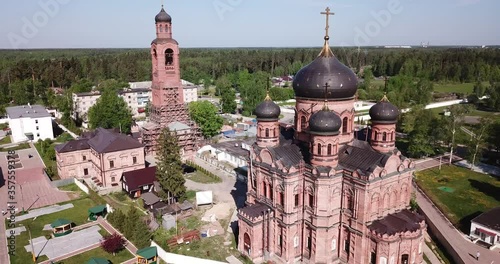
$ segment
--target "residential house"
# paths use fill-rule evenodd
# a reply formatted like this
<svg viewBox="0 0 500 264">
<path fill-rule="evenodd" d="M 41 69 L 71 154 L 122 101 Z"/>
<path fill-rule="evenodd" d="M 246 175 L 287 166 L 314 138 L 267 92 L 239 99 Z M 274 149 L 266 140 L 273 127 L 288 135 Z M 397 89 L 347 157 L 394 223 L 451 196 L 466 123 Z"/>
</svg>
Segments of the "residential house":
<svg viewBox="0 0 500 264">
<path fill-rule="evenodd" d="M 132 171 L 124 172 L 121 179 L 122 181 L 122 190 L 126 192 L 131 198 L 139 198 L 144 193 L 155 191 L 154 184 L 156 180 L 156 167 L 150 167 Z"/>
<path fill-rule="evenodd" d="M 500 247 L 500 207 L 497 207 L 489 211 L 485 212 L 471 220 L 470 236 L 474 239 L 475 243 L 480 242 L 490 247 L 490 249 Z"/>
<path fill-rule="evenodd" d="M 97 187 L 110 187 L 119 186 L 119 182 L 123 172 L 132 171 L 145 168 L 144 146 L 138 141 L 130 136 L 119 133 L 111 129 L 99 128 L 93 132 L 85 134 L 81 139 L 71 141 L 55 146 L 58 173 L 61 178 L 90 178 Z"/>
<path fill-rule="evenodd" d="M 32 105 L 28 104 L 28 105 L 9 107 L 6 108 L 9 126 L 11 130 L 12 134 L 13 143 L 15 143 L 29 140 L 34 141 L 49 139 L 54 139 L 52 120 L 51 114 L 41 105 Z"/>
</svg>

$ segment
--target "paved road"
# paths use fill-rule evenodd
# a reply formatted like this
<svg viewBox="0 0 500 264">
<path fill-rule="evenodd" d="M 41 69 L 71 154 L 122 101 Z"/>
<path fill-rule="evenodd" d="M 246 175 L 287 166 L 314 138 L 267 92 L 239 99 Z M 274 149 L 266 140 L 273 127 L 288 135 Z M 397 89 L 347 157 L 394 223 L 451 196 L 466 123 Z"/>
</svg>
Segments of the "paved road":
<svg viewBox="0 0 500 264">
<path fill-rule="evenodd" d="M 499 250 L 491 251 L 475 244 L 469 241 L 464 234 L 460 233 L 439 210 L 430 200 L 426 198 L 424 194 L 418 189 L 416 191 L 416 198 L 420 208 L 434 225 L 440 230 L 445 240 L 449 242 L 453 248 L 457 251 L 460 257 L 466 264 L 471 263 L 481 263 L 490 264 L 496 261 L 496 264 L 500 264 L 500 254 Z M 416 166 L 417 170 L 423 170 L 439 166 L 439 158 L 432 158 L 417 162 Z M 480 261 L 476 261 L 474 257 L 478 250 L 480 253 Z"/>
</svg>

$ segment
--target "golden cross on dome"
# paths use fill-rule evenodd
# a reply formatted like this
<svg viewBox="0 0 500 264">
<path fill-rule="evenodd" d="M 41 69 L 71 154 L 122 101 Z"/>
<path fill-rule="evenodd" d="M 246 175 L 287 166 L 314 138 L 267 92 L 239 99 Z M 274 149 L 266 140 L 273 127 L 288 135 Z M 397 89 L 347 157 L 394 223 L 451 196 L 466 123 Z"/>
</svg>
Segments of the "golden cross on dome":
<svg viewBox="0 0 500 264">
<path fill-rule="evenodd" d="M 321 12 L 321 14 L 326 16 L 326 25 L 325 32 L 326 30 L 325 39 L 329 38 L 329 16 L 332 16 L 336 14 L 331 12 L 330 13 L 330 9 L 328 6 L 325 10 L 325 12 Z"/>
<path fill-rule="evenodd" d="M 328 99 L 327 101 L 328 93 L 328 88 L 331 86 L 327 83 L 326 82 L 324 86 L 323 86 L 325 89 L 324 94 L 325 98 L 324 103 L 324 109 L 327 110 L 328 108 L 327 103 Z"/>
<path fill-rule="evenodd" d="M 266 86 L 266 96 L 265 101 L 270 101 L 272 100 L 269 94 L 270 86 L 269 88 L 270 84 L 270 78 L 268 79 L 266 78 L 267 83 Z"/>
</svg>

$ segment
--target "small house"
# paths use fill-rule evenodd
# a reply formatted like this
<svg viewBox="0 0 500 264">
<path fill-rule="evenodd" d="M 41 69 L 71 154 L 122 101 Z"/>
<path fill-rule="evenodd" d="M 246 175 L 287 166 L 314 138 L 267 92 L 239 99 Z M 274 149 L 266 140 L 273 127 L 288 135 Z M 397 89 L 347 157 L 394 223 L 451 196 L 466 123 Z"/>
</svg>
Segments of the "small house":
<svg viewBox="0 0 500 264">
<path fill-rule="evenodd" d="M 142 193 L 146 193 L 154 191 L 154 183 L 156 180 L 156 167 L 150 167 L 137 170 L 125 172 L 122 175 L 122 189 L 132 198 L 140 198 Z"/>
<path fill-rule="evenodd" d="M 495 248 L 500 247 L 500 207 L 497 207 L 489 211 L 485 212 L 471 220 L 470 236 L 474 241 L 476 243 L 481 243 L 490 248 L 491 249 Z"/>
<path fill-rule="evenodd" d="M 54 237 L 58 237 L 66 235 L 72 232 L 72 222 L 66 219 L 58 219 L 51 223 L 52 230 L 53 228 L 53 233 Z"/>
<path fill-rule="evenodd" d="M 99 216 L 104 217 L 105 217 L 107 213 L 107 209 L 106 205 L 99 205 L 88 209 L 89 217 L 88 217 L 90 221 L 96 221 Z"/>
<path fill-rule="evenodd" d="M 142 201 L 143 199 L 144 208 L 150 210 L 154 209 L 153 208 L 153 205 L 159 202 L 160 202 L 160 198 L 158 197 L 154 194 L 150 192 L 146 192 L 148 193 L 143 193 L 141 196 Z"/>
<path fill-rule="evenodd" d="M 136 252 L 137 258 L 137 263 L 143 263 L 154 264 L 158 263 L 158 259 L 157 248 L 155 247 L 147 247 L 149 248 L 144 248 L 139 250 Z"/>
</svg>

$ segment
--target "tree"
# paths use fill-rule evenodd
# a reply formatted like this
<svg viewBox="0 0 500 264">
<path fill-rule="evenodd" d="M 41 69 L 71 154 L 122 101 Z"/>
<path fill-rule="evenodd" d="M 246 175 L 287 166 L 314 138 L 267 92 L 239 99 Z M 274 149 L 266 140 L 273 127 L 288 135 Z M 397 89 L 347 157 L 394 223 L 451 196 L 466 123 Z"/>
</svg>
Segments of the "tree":
<svg viewBox="0 0 500 264">
<path fill-rule="evenodd" d="M 134 231 L 134 233 L 132 239 L 134 243 L 134 245 L 138 248 L 143 248 L 147 247 L 151 245 L 151 241 L 150 240 L 152 236 L 152 235 L 144 221 L 140 220 L 139 220 Z"/>
<path fill-rule="evenodd" d="M 97 89 L 102 92 L 105 91 L 109 90 L 115 92 L 124 88 L 128 88 L 129 86 L 130 85 L 126 82 L 114 79 L 108 79 L 101 82 L 97 85 Z"/>
<path fill-rule="evenodd" d="M 482 97 L 484 94 L 486 90 L 486 88 L 481 81 L 477 81 L 474 86 L 473 90 L 474 94 L 478 97 Z"/>
<path fill-rule="evenodd" d="M 236 98 L 235 91 L 232 87 L 232 83 L 226 75 L 224 75 L 216 81 L 216 90 L 219 94 L 220 92 L 221 98 L 222 112 L 227 113 L 234 113 L 236 109 L 237 106 L 235 100 Z"/>
<path fill-rule="evenodd" d="M 124 221 L 122 233 L 126 236 L 124 237 L 130 238 L 133 236 L 137 225 L 140 220 L 140 213 L 136 207 L 132 204 L 129 206 L 129 210 Z"/>
<path fill-rule="evenodd" d="M 108 215 L 107 220 L 117 229 L 123 233 L 124 233 L 124 228 L 126 221 L 126 216 L 123 212 L 123 211 L 118 209 Z"/>
<path fill-rule="evenodd" d="M 114 255 L 118 252 L 124 249 L 126 241 L 124 238 L 116 233 L 113 233 L 115 234 L 105 236 L 103 240 L 101 242 L 101 246 L 106 252 L 111 253 Z"/>
<path fill-rule="evenodd" d="M 451 164 L 452 163 L 453 151 L 455 143 L 455 137 L 456 129 L 462 125 L 464 115 L 470 112 L 471 110 L 470 106 L 466 105 L 458 104 L 460 105 L 452 105 L 449 110 L 450 110 L 450 118 L 448 123 L 449 131 L 451 131 L 452 136 L 450 149 L 450 153 L 449 164 Z"/>
<path fill-rule="evenodd" d="M 92 88 L 94 85 L 91 81 L 85 78 L 83 79 L 81 79 L 76 82 L 73 83 L 70 88 L 71 92 L 76 93 L 82 93 L 89 92 L 93 89 Z"/>
<path fill-rule="evenodd" d="M 132 125 L 132 115 L 125 102 L 121 97 L 119 97 L 115 91 L 105 90 L 97 101 L 97 103 L 89 109 L 88 115 L 90 127 L 93 129 L 100 127 L 108 129 L 111 128 L 119 128 L 122 133 L 129 133 Z"/>
<path fill-rule="evenodd" d="M 189 103 L 189 113 L 191 117 L 200 127 L 205 138 L 210 138 L 220 133 L 220 130 L 223 124 L 223 119 L 218 114 L 218 109 L 211 102 L 207 101 L 197 101 Z"/>
<path fill-rule="evenodd" d="M 468 159 L 471 165 L 471 171 L 476 163 L 477 163 L 480 148 L 484 147 L 488 138 L 488 132 L 490 132 L 490 128 L 493 123 L 492 117 L 480 118 L 480 124 L 472 130 L 473 135 L 468 147 L 469 152 Z"/>
<path fill-rule="evenodd" d="M 180 148 L 178 144 L 176 135 L 167 128 L 165 128 L 161 133 L 158 142 L 159 147 L 157 153 L 158 162 L 156 168 L 156 176 L 162 189 L 159 193 L 160 196 L 169 203 L 176 198 L 181 202 L 186 199 L 186 193 L 185 180 L 183 175 L 182 164 L 180 153 Z"/>
</svg>

